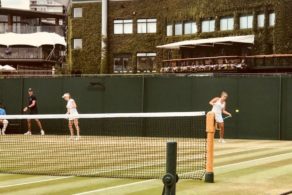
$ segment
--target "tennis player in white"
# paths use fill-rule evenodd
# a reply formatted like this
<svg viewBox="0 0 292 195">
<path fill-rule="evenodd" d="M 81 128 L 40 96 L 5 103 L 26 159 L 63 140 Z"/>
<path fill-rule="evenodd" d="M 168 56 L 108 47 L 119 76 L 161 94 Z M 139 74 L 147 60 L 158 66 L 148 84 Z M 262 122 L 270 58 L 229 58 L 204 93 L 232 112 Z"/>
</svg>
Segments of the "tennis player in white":
<svg viewBox="0 0 292 195">
<path fill-rule="evenodd" d="M 67 101 L 67 106 L 66 104 L 67 111 L 66 115 L 67 113 L 69 116 L 69 122 L 68 124 L 70 132 L 71 135 L 70 140 L 73 140 L 74 138 L 74 132 L 73 123 L 77 132 L 77 138 L 76 136 L 75 140 L 79 140 L 80 138 L 80 131 L 78 117 L 77 105 L 73 98 L 72 100 L 70 93 L 65 93 L 62 97 L 63 99 Z"/>
<path fill-rule="evenodd" d="M 218 123 L 220 130 L 220 137 L 219 142 L 224 143 L 225 143 L 224 136 L 224 122 L 222 114 L 223 114 L 227 115 L 231 117 L 232 115 L 228 112 L 225 110 L 226 106 L 226 101 L 228 97 L 228 94 L 224 91 L 222 92 L 221 93 L 221 97 L 216 97 L 212 99 L 209 103 L 212 107 L 213 105 L 212 112 L 216 113 L 215 114 L 215 119 L 216 123 Z"/>
</svg>

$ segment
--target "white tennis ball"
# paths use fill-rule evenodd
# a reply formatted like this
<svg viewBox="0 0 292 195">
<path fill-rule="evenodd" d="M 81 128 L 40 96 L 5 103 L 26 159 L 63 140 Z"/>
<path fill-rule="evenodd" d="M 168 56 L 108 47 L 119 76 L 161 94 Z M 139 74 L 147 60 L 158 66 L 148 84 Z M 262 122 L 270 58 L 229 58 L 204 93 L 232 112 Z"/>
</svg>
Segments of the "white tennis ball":
<svg viewBox="0 0 292 195">
<path fill-rule="evenodd" d="M 239 109 L 236 109 L 235 112 L 238 113 L 239 111 Z"/>
</svg>

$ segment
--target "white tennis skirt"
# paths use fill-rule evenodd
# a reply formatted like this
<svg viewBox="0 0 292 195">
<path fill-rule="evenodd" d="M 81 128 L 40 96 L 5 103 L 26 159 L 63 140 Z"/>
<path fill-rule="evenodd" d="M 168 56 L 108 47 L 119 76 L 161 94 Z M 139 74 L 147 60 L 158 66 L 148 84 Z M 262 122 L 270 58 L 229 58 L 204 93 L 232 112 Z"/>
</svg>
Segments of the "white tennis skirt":
<svg viewBox="0 0 292 195">
<path fill-rule="evenodd" d="M 78 119 L 78 115 L 79 115 L 78 111 L 76 109 L 72 109 L 74 110 L 71 110 L 69 115 L 68 120 L 71 120 L 69 121 L 73 120 Z"/>
<path fill-rule="evenodd" d="M 222 113 L 215 113 L 215 121 L 218 123 L 223 123 L 224 121 L 222 115 Z"/>
</svg>

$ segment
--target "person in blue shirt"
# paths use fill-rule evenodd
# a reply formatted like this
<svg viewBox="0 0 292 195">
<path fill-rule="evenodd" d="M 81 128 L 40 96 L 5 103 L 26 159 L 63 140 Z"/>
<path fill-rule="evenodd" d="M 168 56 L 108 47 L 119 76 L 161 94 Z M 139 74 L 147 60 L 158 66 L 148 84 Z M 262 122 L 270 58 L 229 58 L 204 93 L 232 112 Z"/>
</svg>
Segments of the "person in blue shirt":
<svg viewBox="0 0 292 195">
<path fill-rule="evenodd" d="M 6 130 L 9 122 L 7 121 L 9 120 L 4 119 L 0 119 L 0 124 L 4 124 L 3 125 L 2 131 L 0 128 L 0 135 L 3 134 L 1 135 L 5 135 Z M 6 111 L 4 106 L 1 102 L 0 104 L 0 115 L 6 115 Z"/>
</svg>

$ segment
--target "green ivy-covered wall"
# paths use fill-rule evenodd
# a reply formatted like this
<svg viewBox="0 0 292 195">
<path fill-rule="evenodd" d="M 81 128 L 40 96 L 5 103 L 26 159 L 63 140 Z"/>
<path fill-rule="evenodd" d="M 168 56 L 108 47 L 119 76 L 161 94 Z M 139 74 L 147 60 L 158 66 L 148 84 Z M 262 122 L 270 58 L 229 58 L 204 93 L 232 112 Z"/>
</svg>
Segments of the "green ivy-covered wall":
<svg viewBox="0 0 292 195">
<path fill-rule="evenodd" d="M 109 1 L 108 32 L 108 63 L 104 73 L 113 73 L 113 59 L 115 54 L 132 54 L 132 66 L 136 66 L 137 63 L 136 54 L 142 52 L 157 52 L 156 60 L 159 67 L 163 59 L 167 54 L 167 52 L 156 48 L 156 46 L 172 42 L 190 39 L 197 39 L 213 37 L 254 34 L 256 35 L 256 40 L 252 52 L 254 54 L 292 53 L 292 0 L 159 0 L 137 0 L 133 1 Z M 80 3 L 80 0 L 74 0 L 72 8 L 79 7 L 83 8 L 83 18 L 73 18 L 71 14 L 69 18 L 68 49 L 68 60 L 71 70 L 79 70 L 83 73 L 100 73 L 101 17 L 101 2 L 85 3 Z M 166 37 L 166 28 L 167 24 L 173 24 L 177 22 L 190 21 L 196 21 L 199 33 L 193 35 L 189 35 Z M 113 35 L 113 19 L 132 19 L 134 23 L 133 30 L 133 34 L 123 35 Z M 144 19 L 147 18 L 157 18 L 157 33 L 153 34 L 137 34 L 137 19 Z M 244 14 L 254 14 L 254 20 L 253 29 L 243 30 L 239 30 L 239 17 Z M 227 16 L 234 16 L 235 22 L 235 29 L 231 31 L 219 31 L 220 18 Z M 216 32 L 208 33 L 201 33 L 201 20 L 213 17 L 216 21 Z M 265 28 L 258 29 L 256 17 L 260 13 L 266 14 L 266 23 Z M 83 48 L 80 50 L 72 50 L 72 38 L 83 38 Z M 270 12 L 275 12 L 276 16 L 276 23 L 275 27 L 269 27 L 267 18 Z M 172 56 L 180 57 L 180 52 L 174 52 Z"/>
</svg>

